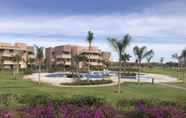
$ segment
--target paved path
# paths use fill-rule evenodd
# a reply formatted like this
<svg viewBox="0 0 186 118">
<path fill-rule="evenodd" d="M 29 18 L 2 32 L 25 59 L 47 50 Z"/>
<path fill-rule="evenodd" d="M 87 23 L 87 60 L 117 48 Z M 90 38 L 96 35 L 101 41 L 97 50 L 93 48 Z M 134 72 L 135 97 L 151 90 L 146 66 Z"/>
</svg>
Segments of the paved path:
<svg viewBox="0 0 186 118">
<path fill-rule="evenodd" d="M 164 83 L 159 83 L 159 85 L 168 86 L 166 87 L 174 88 L 182 90 L 186 90 L 186 88 L 184 87 L 179 86 L 170 84 Z"/>
<path fill-rule="evenodd" d="M 85 85 L 77 86 L 73 85 L 75 86 L 69 85 L 71 86 L 65 85 L 61 85 L 61 83 L 66 83 L 75 81 L 74 79 L 70 78 L 64 78 L 60 79 L 56 77 L 47 77 L 48 73 L 41 73 L 41 82 L 48 83 L 55 86 L 68 87 L 101 87 L 112 86 L 117 85 L 117 77 L 112 77 L 113 83 L 108 84 L 96 85 Z M 173 83 L 177 82 L 177 78 L 170 77 L 165 75 L 153 74 L 147 74 L 147 76 L 154 78 L 154 82 L 158 84 L 158 83 L 164 85 L 165 87 L 165 85 L 174 88 L 172 87 L 177 88 L 178 88 L 186 90 L 186 88 L 181 87 L 177 86 L 176 87 L 173 85 L 168 85 L 165 83 L 170 82 L 168 83 Z M 29 80 L 36 81 L 37 83 L 38 79 L 38 74 L 36 73 L 34 74 L 25 76 L 24 79 Z M 137 82 L 137 80 L 129 79 L 121 79 L 121 83 L 124 82 Z M 150 83 L 153 81 L 150 79 L 144 79 L 146 80 L 141 80 L 141 82 L 146 82 Z"/>
</svg>

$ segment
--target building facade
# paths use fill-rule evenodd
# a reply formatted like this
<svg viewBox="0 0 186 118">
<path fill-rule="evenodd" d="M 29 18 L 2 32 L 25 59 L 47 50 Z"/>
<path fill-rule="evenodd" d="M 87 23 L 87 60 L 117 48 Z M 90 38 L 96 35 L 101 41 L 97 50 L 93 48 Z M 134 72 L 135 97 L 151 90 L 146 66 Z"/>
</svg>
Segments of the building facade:
<svg viewBox="0 0 186 118">
<path fill-rule="evenodd" d="M 31 58 L 35 58 L 34 55 L 34 48 L 30 46 L 28 46 L 24 43 L 17 43 L 13 44 L 9 43 L 0 43 L 0 57 L 1 67 L 7 69 L 12 69 L 17 67 L 18 63 L 19 63 L 19 69 L 20 68 L 27 68 L 28 64 L 28 59 Z M 20 59 L 19 62 L 16 59 L 16 57 L 18 54 Z"/>
<path fill-rule="evenodd" d="M 73 63 L 72 59 L 73 55 L 77 55 L 82 54 L 86 56 L 89 60 L 88 59 L 87 64 L 89 64 L 90 67 L 103 67 L 104 65 L 103 60 L 106 61 L 104 60 L 110 61 L 111 57 L 111 54 L 108 52 L 104 52 L 99 49 L 100 48 L 94 47 L 92 47 L 89 51 L 89 48 L 88 47 L 84 47 L 76 45 L 61 45 L 63 46 L 59 46 L 46 48 L 46 58 L 48 61 L 50 67 L 59 67 L 57 66 L 66 67 L 70 67 L 74 64 Z"/>
</svg>

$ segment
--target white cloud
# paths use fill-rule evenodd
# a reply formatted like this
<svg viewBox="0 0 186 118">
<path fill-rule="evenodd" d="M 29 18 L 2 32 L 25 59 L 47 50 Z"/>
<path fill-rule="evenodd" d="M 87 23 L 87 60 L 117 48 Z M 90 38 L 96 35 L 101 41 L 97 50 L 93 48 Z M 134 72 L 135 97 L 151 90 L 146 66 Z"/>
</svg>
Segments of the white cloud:
<svg viewBox="0 0 186 118">
<path fill-rule="evenodd" d="M 122 35 L 126 33 L 130 33 L 134 36 L 156 36 L 154 37 L 163 36 L 171 36 L 169 35 L 176 36 L 186 36 L 186 33 L 183 31 L 186 31 L 186 17 L 178 16 L 168 16 L 170 17 L 162 16 L 138 16 L 140 15 L 134 16 L 128 16 L 112 15 L 110 16 L 66 16 L 58 18 L 46 17 L 48 18 L 39 18 L 41 19 L 35 18 L 31 19 L 5 20 L 0 20 L 0 32 L 13 33 L 17 32 L 20 33 L 31 33 L 39 35 L 57 34 L 71 36 L 82 36 L 86 35 L 87 31 L 91 29 L 92 31 L 93 29 L 97 36 L 113 35 Z M 36 20 L 33 19 L 38 19 Z"/>
<path fill-rule="evenodd" d="M 26 17 L 20 17 L 13 19 L 0 19 L 0 33 L 7 33 L 7 35 L 14 33 L 26 33 L 38 36 L 46 36 L 45 38 L 38 37 L 34 40 L 31 39 L 32 37 L 28 35 L 27 40 L 28 43 L 33 44 L 37 43 L 37 44 L 45 46 L 53 46 L 63 44 L 73 44 L 86 45 L 86 41 L 80 41 L 85 39 L 77 38 L 77 41 L 73 40 L 70 38 L 63 38 L 56 41 L 52 40 L 55 38 L 50 37 L 47 38 L 47 35 L 57 35 L 71 37 L 85 37 L 88 30 L 93 30 L 97 37 L 103 36 L 104 37 L 110 36 L 115 37 L 119 37 L 126 33 L 129 33 L 133 36 L 154 37 L 152 38 L 165 37 L 174 37 L 170 39 L 161 39 L 165 43 L 160 44 L 161 40 L 158 44 L 152 43 L 138 42 L 140 43 L 133 42 L 129 50 L 132 55 L 132 47 L 135 45 L 145 45 L 150 48 L 154 50 L 156 54 L 155 61 L 159 61 L 160 56 L 166 57 L 167 60 L 171 60 L 170 57 L 172 53 L 179 52 L 186 46 L 185 44 L 173 44 L 168 42 L 173 39 L 175 43 L 181 40 L 177 37 L 186 37 L 186 12 L 185 14 L 186 9 L 184 0 L 174 0 L 176 1 L 167 2 L 145 8 L 142 12 L 138 13 L 134 13 L 129 15 L 121 15 L 107 14 L 101 16 L 91 15 L 77 15 L 67 16 L 51 17 L 53 16 L 41 17 L 35 16 L 24 18 Z M 106 42 L 97 42 L 94 44 L 104 50 L 113 51 Z M 21 41 L 25 42 L 26 40 L 23 38 L 20 39 L 15 37 L 10 41 Z M 116 54 L 117 53 L 113 53 L 113 58 L 117 59 Z"/>
</svg>

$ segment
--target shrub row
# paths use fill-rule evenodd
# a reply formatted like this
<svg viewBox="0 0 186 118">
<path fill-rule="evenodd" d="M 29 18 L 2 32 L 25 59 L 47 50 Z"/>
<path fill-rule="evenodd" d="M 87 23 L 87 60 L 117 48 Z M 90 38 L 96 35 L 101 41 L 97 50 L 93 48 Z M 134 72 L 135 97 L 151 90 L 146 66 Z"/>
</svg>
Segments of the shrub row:
<svg viewBox="0 0 186 118">
<path fill-rule="evenodd" d="M 121 99 L 117 104 L 116 108 L 107 103 L 104 98 L 91 96 L 82 96 L 78 95 L 67 98 L 61 97 L 53 97 L 49 95 L 19 95 L 9 93 L 5 94 L 0 94 L 0 104 L 7 106 L 12 103 L 15 102 L 22 104 L 21 108 L 13 109 L 6 109 L 6 107 L 1 107 L 0 112 L 0 118 L 185 118 L 186 114 L 185 115 L 186 109 L 186 104 L 177 102 L 167 101 L 156 99 L 142 98 L 144 99 Z"/>
<path fill-rule="evenodd" d="M 61 85 L 94 85 L 107 84 L 112 83 L 112 80 L 77 80 L 77 81 L 70 83 L 61 83 Z"/>
</svg>

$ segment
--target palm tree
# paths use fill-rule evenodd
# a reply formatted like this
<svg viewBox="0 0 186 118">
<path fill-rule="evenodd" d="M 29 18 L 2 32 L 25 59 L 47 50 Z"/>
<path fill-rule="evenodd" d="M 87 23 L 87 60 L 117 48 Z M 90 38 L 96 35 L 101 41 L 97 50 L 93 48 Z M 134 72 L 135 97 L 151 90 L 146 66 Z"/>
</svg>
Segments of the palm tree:
<svg viewBox="0 0 186 118">
<path fill-rule="evenodd" d="M 183 71 L 183 82 L 185 82 L 185 73 L 184 73 L 186 61 L 186 47 L 184 50 L 183 48 L 180 58 L 181 58 L 183 62 L 182 61 Z"/>
<path fill-rule="evenodd" d="M 41 66 L 42 64 L 44 59 L 44 55 L 43 52 L 44 48 L 43 47 L 39 47 L 36 45 L 35 44 L 36 52 L 36 60 L 38 64 L 39 68 L 38 72 L 39 70 L 38 81 L 39 79 L 39 83 L 40 85 L 40 80 Z"/>
<path fill-rule="evenodd" d="M 2 71 L 4 67 L 3 66 L 3 61 L 4 61 L 2 56 L 0 56 L 0 67 L 1 71 Z"/>
<path fill-rule="evenodd" d="M 163 65 L 164 59 L 164 57 L 160 57 L 160 61 L 161 65 Z"/>
<path fill-rule="evenodd" d="M 88 59 L 85 55 L 81 54 L 77 55 L 75 55 L 74 54 L 73 59 L 76 64 L 76 72 L 79 77 L 79 74 L 80 62 L 84 62 L 88 60 Z"/>
<path fill-rule="evenodd" d="M 146 59 L 149 66 L 150 66 L 150 63 L 152 59 L 154 56 L 154 51 L 152 51 L 152 53 L 147 56 Z"/>
<path fill-rule="evenodd" d="M 131 55 L 130 55 L 126 53 L 124 53 L 124 55 L 123 53 L 121 57 L 123 62 L 126 63 L 128 61 L 130 61 Z"/>
<path fill-rule="evenodd" d="M 16 56 L 15 54 L 16 67 L 16 72 L 19 73 L 20 63 L 22 60 L 22 53 L 21 52 L 17 52 Z"/>
<path fill-rule="evenodd" d="M 104 70 L 108 69 L 111 64 L 112 63 L 108 60 L 103 59 L 102 62 L 104 66 Z"/>
<path fill-rule="evenodd" d="M 108 40 L 111 45 L 118 54 L 119 60 L 118 59 L 119 63 L 119 67 L 118 78 L 118 93 L 120 93 L 121 92 L 120 87 L 121 72 L 122 68 L 122 53 L 123 55 L 126 51 L 126 49 L 129 45 L 131 40 L 131 36 L 128 34 L 126 34 L 122 39 L 118 40 L 115 38 L 108 38 Z"/>
<path fill-rule="evenodd" d="M 89 49 L 89 53 L 91 51 L 92 44 L 94 37 L 94 33 L 92 31 L 88 31 L 88 35 L 86 41 L 87 41 L 89 46 L 88 45 Z M 89 63 L 88 64 L 88 71 L 90 71 L 90 56 L 92 55 L 89 54 L 88 59 Z"/>
<path fill-rule="evenodd" d="M 179 78 L 179 63 L 180 55 L 179 57 L 177 53 L 174 53 L 172 56 L 172 58 L 176 60 L 177 62 L 177 78 Z"/>
<path fill-rule="evenodd" d="M 143 59 L 150 55 L 152 55 L 153 52 L 154 54 L 153 50 L 149 50 L 149 52 L 145 46 L 144 46 L 140 48 L 141 47 L 135 46 L 133 49 L 134 55 L 135 55 L 137 59 L 135 60 L 137 60 L 138 68 L 138 84 L 140 81 L 140 70 L 141 64 Z"/>
<path fill-rule="evenodd" d="M 127 61 L 130 61 L 131 55 L 130 55 L 126 53 L 124 53 L 123 55 L 122 53 L 121 61 L 122 59 L 123 66 L 124 66 L 126 65 Z M 125 67 L 124 67 L 124 71 L 125 71 Z"/>
<path fill-rule="evenodd" d="M 28 58 L 28 64 L 30 65 L 30 69 L 32 73 L 33 72 L 33 68 L 35 63 L 35 59 L 33 58 Z"/>
</svg>

